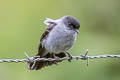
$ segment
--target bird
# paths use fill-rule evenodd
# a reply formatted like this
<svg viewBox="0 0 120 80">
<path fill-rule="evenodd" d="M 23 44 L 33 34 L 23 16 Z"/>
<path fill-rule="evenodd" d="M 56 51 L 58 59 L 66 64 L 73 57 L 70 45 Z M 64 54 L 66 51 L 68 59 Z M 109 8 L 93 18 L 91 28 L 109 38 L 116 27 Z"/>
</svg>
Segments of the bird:
<svg viewBox="0 0 120 80">
<path fill-rule="evenodd" d="M 70 55 L 68 52 L 68 51 L 73 45 L 76 40 L 77 36 L 80 32 L 79 33 L 80 26 L 80 22 L 74 17 L 70 15 L 67 15 L 62 17 L 58 19 L 53 20 L 55 19 L 45 18 L 47 19 L 43 22 L 47 25 L 47 28 L 43 34 L 42 35 L 40 39 L 40 43 L 38 49 L 38 53 L 34 56 L 37 56 L 33 58 L 36 59 L 37 57 L 44 58 L 57 58 L 55 59 L 62 58 L 68 56 L 69 58 L 68 62 L 69 61 L 73 60 L 72 59 L 71 53 Z M 29 62 L 28 64 L 28 68 L 31 70 L 39 70 L 47 66 L 50 66 L 54 64 L 58 64 L 56 63 L 61 62 L 63 61 L 37 61 L 35 62 Z"/>
</svg>

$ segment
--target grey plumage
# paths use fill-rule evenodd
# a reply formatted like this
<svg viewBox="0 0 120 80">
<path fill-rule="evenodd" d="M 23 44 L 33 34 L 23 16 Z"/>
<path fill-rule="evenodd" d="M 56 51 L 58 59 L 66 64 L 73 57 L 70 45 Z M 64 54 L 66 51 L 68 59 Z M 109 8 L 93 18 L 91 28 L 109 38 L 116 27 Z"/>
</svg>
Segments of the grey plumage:
<svg viewBox="0 0 120 80">
<path fill-rule="evenodd" d="M 43 34 L 40 40 L 40 44 L 38 50 L 38 54 L 35 56 L 40 56 L 42 58 L 59 58 L 66 57 L 66 53 L 73 45 L 76 39 L 76 36 L 79 29 L 80 28 L 80 24 L 76 19 L 71 16 L 65 16 L 61 18 L 56 20 L 49 19 L 45 20 L 45 24 L 49 25 L 48 26 L 48 27 L 44 33 Z M 57 62 L 51 61 L 53 62 L 47 61 L 38 61 L 34 63 L 29 63 L 30 66 L 28 67 L 32 70 L 35 70 L 33 69 L 37 70 L 42 68 L 46 66 L 51 66 L 53 64 L 59 63 Z"/>
</svg>

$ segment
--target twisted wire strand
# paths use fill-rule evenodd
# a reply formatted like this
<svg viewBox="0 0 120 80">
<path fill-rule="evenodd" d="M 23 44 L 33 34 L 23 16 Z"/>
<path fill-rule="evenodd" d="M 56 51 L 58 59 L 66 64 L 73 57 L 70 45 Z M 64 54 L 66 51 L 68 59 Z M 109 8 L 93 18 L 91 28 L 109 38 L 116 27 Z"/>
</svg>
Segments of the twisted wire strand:
<svg viewBox="0 0 120 80">
<path fill-rule="evenodd" d="M 33 56 L 31 59 L 30 57 L 26 55 L 27 57 L 27 59 L 0 59 L 0 63 L 9 62 L 9 63 L 14 62 L 16 63 L 21 62 L 28 62 L 41 61 L 61 61 L 70 59 L 67 57 L 57 59 L 53 58 L 38 58 L 34 59 Z M 82 60 L 95 59 L 109 58 L 120 58 L 120 55 L 113 55 L 115 54 L 112 55 L 106 54 L 104 55 L 90 56 L 84 55 L 76 56 L 72 56 L 72 59 L 77 59 L 78 61 L 78 59 Z"/>
</svg>

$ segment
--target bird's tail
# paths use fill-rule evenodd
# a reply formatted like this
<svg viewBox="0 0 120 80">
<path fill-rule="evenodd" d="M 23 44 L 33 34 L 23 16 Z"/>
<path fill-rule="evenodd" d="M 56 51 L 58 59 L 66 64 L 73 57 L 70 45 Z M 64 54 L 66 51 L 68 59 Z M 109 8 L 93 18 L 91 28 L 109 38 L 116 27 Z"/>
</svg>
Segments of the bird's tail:
<svg viewBox="0 0 120 80">
<path fill-rule="evenodd" d="M 41 69 L 46 66 L 50 66 L 59 62 L 62 62 L 60 61 L 55 62 L 57 61 L 37 61 L 35 62 L 28 63 L 28 68 L 31 70 L 37 70 Z M 40 58 L 55 58 L 54 55 L 59 58 L 67 57 L 66 56 L 66 54 L 62 52 L 62 53 L 57 54 L 53 53 L 47 53 L 46 55 L 42 56 L 39 55 L 41 54 L 37 54 L 36 56 L 40 56 Z"/>
</svg>

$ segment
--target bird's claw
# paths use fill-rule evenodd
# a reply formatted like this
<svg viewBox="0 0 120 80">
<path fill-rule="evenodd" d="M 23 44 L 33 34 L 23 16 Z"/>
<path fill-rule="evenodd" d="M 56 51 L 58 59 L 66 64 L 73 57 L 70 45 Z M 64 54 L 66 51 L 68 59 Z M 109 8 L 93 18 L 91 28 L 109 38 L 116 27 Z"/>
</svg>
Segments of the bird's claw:
<svg viewBox="0 0 120 80">
<path fill-rule="evenodd" d="M 54 54 L 53 53 L 54 60 L 55 58 L 54 64 L 59 65 L 56 63 L 60 61 L 59 58 L 60 57 L 58 57 Z"/>
<path fill-rule="evenodd" d="M 70 63 L 73 58 L 72 55 L 67 52 L 68 56 L 68 60 Z"/>
</svg>

